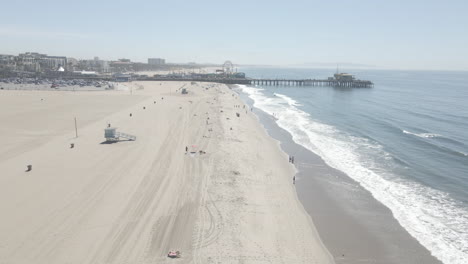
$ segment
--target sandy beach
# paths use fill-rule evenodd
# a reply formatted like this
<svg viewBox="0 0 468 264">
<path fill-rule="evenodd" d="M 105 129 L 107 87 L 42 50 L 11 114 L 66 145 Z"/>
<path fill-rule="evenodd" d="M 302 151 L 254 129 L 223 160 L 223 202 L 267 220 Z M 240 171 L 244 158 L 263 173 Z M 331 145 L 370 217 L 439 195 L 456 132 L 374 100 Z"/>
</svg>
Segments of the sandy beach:
<svg viewBox="0 0 468 264">
<path fill-rule="evenodd" d="M 276 140 L 272 139 L 251 112 L 227 86 L 219 84 L 171 82 L 134 82 L 125 84 L 126 89 L 103 91 L 44 91 L 6 90 L 0 91 L 0 132 L 0 248 L 0 263 L 18 264 L 29 263 L 217 263 L 334 263 L 333 258 L 323 244 L 311 219 L 299 201 L 292 180 L 296 172 Z M 124 140 L 110 144 L 105 143 L 104 129 L 109 125 L 136 137 L 135 141 Z M 180 250 L 181 258 L 169 259 L 166 254 L 171 250 Z M 183 86 L 189 93 L 184 95 L 179 92 Z M 32 171 L 26 172 L 26 165 L 32 165 Z M 78 137 L 74 134 L 76 117 Z"/>
</svg>

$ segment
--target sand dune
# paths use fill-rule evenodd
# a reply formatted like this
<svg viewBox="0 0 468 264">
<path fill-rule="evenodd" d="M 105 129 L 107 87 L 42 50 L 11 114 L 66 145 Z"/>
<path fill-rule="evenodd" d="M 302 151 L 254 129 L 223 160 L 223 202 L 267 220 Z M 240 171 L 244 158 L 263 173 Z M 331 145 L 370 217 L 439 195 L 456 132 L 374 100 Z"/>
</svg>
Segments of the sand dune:
<svg viewBox="0 0 468 264">
<path fill-rule="evenodd" d="M 333 263 L 331 256 L 321 242 L 310 219 L 297 199 L 292 180 L 295 171 L 275 141 L 269 138 L 255 118 L 225 85 L 212 84 L 143 82 L 129 84 L 133 91 L 84 92 L 6 91 L 0 92 L 0 119 L 2 136 L 0 140 L 0 263 L 248 263 Z M 104 144 L 103 130 L 109 124 L 137 137 L 137 141 L 122 141 L 112 144 Z M 182 251 L 182 258 L 169 260 L 165 254 L 173 249 Z M 79 122 L 78 139 L 75 135 L 73 119 L 76 115 Z M 190 94 L 180 95 L 180 87 L 188 88 Z M 27 163 L 33 166 L 33 171 L 25 172 Z"/>
</svg>

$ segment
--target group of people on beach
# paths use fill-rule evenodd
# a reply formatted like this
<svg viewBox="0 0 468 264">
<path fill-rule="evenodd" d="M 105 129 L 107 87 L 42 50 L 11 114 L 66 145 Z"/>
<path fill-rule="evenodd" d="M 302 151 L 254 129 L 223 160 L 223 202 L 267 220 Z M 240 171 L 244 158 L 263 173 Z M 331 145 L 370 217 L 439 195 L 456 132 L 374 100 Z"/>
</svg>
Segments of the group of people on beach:
<svg viewBox="0 0 468 264">
<path fill-rule="evenodd" d="M 294 156 L 289 156 L 289 162 L 293 164 L 294 164 Z M 295 184 L 295 180 L 296 180 L 295 176 L 293 176 L 293 184 Z"/>
</svg>

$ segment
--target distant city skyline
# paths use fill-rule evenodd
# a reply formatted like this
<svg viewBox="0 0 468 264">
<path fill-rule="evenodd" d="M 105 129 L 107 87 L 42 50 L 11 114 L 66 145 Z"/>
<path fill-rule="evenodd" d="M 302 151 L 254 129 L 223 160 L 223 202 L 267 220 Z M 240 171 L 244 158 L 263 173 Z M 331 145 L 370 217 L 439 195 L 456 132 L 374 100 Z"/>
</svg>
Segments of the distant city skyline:
<svg viewBox="0 0 468 264">
<path fill-rule="evenodd" d="M 80 59 L 91 59 L 97 56 L 104 60 L 130 59 L 139 62 L 147 62 L 148 58 L 164 58 L 168 62 L 222 63 L 227 59 L 236 64 L 312 67 L 331 67 L 337 64 L 353 67 L 383 69 L 468 70 L 468 1 L 372 1 L 368 0 L 358 1 L 243 1 L 230 2 L 208 1 L 76 1 L 65 4 L 55 0 L 2 2 L 2 17 L 0 21 L 0 54 L 16 54 L 30 51 Z"/>
</svg>

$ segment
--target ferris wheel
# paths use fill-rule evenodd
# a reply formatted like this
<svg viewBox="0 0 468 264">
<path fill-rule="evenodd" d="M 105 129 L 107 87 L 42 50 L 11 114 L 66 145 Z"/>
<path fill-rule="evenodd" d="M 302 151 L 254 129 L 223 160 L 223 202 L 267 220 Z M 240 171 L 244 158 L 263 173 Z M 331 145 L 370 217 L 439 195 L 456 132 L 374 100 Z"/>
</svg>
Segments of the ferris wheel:
<svg viewBox="0 0 468 264">
<path fill-rule="evenodd" d="M 225 74 L 232 74 L 234 71 L 234 66 L 232 62 L 228 60 L 229 61 L 225 61 L 223 65 L 223 70 Z"/>
</svg>

